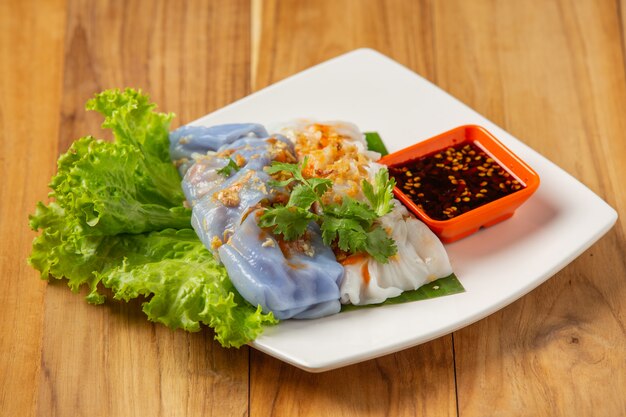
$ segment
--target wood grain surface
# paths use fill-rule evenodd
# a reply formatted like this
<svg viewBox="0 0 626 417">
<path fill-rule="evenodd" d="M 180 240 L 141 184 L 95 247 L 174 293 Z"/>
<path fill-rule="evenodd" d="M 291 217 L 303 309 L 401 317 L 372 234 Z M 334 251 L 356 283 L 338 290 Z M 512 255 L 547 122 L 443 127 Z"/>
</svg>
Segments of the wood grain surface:
<svg viewBox="0 0 626 417">
<path fill-rule="evenodd" d="M 138 303 L 107 302 L 104 306 L 92 307 L 60 281 L 45 283 L 26 263 L 34 233 L 28 229 L 27 218 L 38 200 L 44 200 L 57 157 L 78 137 L 99 131 L 100 117 L 84 112 L 84 101 L 103 88 L 133 86 L 147 91 L 162 110 L 176 113 L 176 127 L 308 67 L 358 47 L 373 47 L 431 80 L 568 171 L 614 207 L 620 215 L 626 214 L 626 137 L 626 3 L 613 0 L 436 1 L 432 0 L 326 0 L 313 2 L 268 0 L 147 1 L 9 0 L 0 2 L 0 367 L 0 416 L 420 416 L 626 416 L 626 229 L 621 219 L 605 237 L 547 282 L 510 306 L 458 332 L 398 353 L 321 374 L 309 374 L 252 349 L 221 349 L 209 329 L 192 335 L 147 322 Z"/>
</svg>

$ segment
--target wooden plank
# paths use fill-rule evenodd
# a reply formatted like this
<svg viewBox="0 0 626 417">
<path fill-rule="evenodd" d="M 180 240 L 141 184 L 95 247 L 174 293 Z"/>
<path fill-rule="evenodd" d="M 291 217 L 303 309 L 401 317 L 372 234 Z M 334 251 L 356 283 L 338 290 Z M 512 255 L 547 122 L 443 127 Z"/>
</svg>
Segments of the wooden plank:
<svg viewBox="0 0 626 417">
<path fill-rule="evenodd" d="M 431 16 L 431 8 L 427 0 L 409 1 L 394 0 L 385 2 L 372 0 L 362 1 L 336 1 L 326 0 L 308 4 L 292 0 L 253 0 L 259 11 L 253 22 L 259 29 L 253 42 L 255 49 L 252 53 L 257 57 L 253 71 L 255 89 L 259 89 L 318 63 L 356 48 L 369 47 L 376 49 L 395 59 L 427 78 L 434 76 Z"/>
<path fill-rule="evenodd" d="M 161 325 L 149 323 L 141 311 L 139 301 L 128 304 L 111 301 L 100 307 L 89 306 L 82 297 L 71 293 L 63 282 L 50 283 L 46 297 L 41 380 L 37 406 L 38 415 L 173 415 L 204 415 L 219 416 L 246 415 L 248 408 L 248 348 L 228 350 L 221 348 L 209 330 L 189 335 L 182 331 L 173 332 Z M 127 86 L 140 88 L 149 93 L 160 109 L 178 113 L 175 125 L 187 122 L 249 93 L 249 3 L 245 1 L 201 1 L 179 2 L 69 0 L 65 41 L 65 67 L 59 148 L 63 152 L 75 138 L 88 134 L 97 134 L 101 120 L 97 115 L 84 113 L 84 102 L 101 89 Z"/>
<path fill-rule="evenodd" d="M 416 415 L 451 416 L 456 414 L 451 336 L 447 336 L 421 346 L 375 360 L 322 374 L 308 374 L 256 351 L 251 351 L 250 416 L 319 416 Z M 253 85 L 258 89 L 315 64 L 358 47 L 371 47 L 389 55 L 428 78 L 433 76 L 430 8 L 427 2 L 329 1 L 312 2 L 284 1 L 257 1 L 252 26 L 258 25 L 252 44 L 258 49 L 253 51 L 255 65 Z"/>
<path fill-rule="evenodd" d="M 621 44 L 622 54 L 626 59 L 626 2 L 623 0 L 618 0 L 617 5 L 619 16 L 619 23 L 621 38 Z M 626 68 L 626 61 L 624 65 Z"/>
<path fill-rule="evenodd" d="M 27 216 L 34 211 L 36 201 L 46 197 L 46 186 L 52 173 L 56 150 L 56 138 L 58 131 L 58 108 L 61 96 L 64 15 L 64 0 L 39 3 L 37 1 L 0 1 L 0 129 L 0 177 L 2 182 L 0 189 L 0 318 L 0 414 L 11 416 L 28 416 L 34 414 L 40 361 L 45 283 L 38 278 L 39 274 L 26 264 L 34 234 L 29 230 Z"/>
<path fill-rule="evenodd" d="M 94 4 L 72 0 L 69 5 L 70 20 L 67 27 L 65 75 L 61 133 L 62 151 L 76 138 L 97 132 L 101 121 L 98 114 L 84 112 L 84 104 L 94 93 L 107 88 L 123 88 L 128 86 L 141 89 L 149 93 L 162 111 L 175 112 L 174 127 L 191 121 L 248 94 L 250 89 L 250 20 L 249 2 L 240 0 L 234 2 L 203 0 L 175 3 L 166 1 L 154 2 L 139 1 L 123 2 L 102 0 Z"/>
<path fill-rule="evenodd" d="M 456 416 L 455 393 L 451 337 L 443 337 L 432 342 L 394 354 L 336 370 L 315 374 L 308 373 L 256 351 L 251 351 L 250 416 L 312 416 L 316 417 L 369 416 Z"/>
<path fill-rule="evenodd" d="M 564 1 L 553 2 L 450 1 L 437 3 L 434 14 L 437 78 L 440 85 L 542 153 L 581 180 L 623 213 L 626 197 L 620 180 L 626 173 L 622 162 L 626 154 L 624 111 L 626 107 L 626 88 L 623 51 L 620 46 L 619 14 L 613 1 Z M 507 308 L 454 335 L 460 416 L 511 415 L 555 416 L 560 415 L 626 415 L 626 367 L 626 286 L 621 278 L 626 275 L 623 257 L 624 225 L 620 222 L 605 238 L 541 287 Z"/>
</svg>

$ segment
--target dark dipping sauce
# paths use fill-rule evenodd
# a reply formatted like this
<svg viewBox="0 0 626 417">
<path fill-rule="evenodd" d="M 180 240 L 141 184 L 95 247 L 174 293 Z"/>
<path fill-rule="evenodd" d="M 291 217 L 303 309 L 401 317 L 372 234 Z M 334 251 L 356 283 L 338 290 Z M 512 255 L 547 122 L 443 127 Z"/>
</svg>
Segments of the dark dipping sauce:
<svg viewBox="0 0 626 417">
<path fill-rule="evenodd" d="M 463 142 L 456 145 L 401 164 L 388 167 L 390 174 L 395 178 L 398 188 L 413 200 L 418 207 L 434 220 L 447 220 L 508 195 L 523 188 L 523 185 L 486 153 L 472 142 Z"/>
</svg>

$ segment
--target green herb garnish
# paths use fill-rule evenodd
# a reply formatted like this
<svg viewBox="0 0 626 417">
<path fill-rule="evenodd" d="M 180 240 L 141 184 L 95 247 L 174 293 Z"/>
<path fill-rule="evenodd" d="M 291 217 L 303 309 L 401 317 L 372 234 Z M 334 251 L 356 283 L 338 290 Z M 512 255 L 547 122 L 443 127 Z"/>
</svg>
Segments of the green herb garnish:
<svg viewBox="0 0 626 417">
<path fill-rule="evenodd" d="M 388 170 L 385 168 L 378 171 L 375 176 L 375 184 L 378 184 L 375 189 L 373 185 L 367 181 L 362 181 L 362 186 L 363 192 L 372 207 L 378 216 L 381 216 L 391 211 L 393 207 L 392 198 L 393 200 L 393 189 L 396 184 L 394 177 L 390 179 Z"/>
<path fill-rule="evenodd" d="M 233 159 L 229 158 L 229 162 L 222 168 L 218 170 L 217 169 L 217 173 L 226 177 L 228 177 L 233 173 L 239 171 L 240 167 L 237 164 Z"/>
<path fill-rule="evenodd" d="M 289 200 L 285 205 L 279 204 L 266 210 L 258 222 L 261 227 L 273 228 L 274 233 L 283 235 L 286 240 L 293 240 L 302 236 L 312 220 L 320 225 L 323 240 L 326 245 L 336 244 L 341 250 L 351 253 L 366 252 L 380 262 L 385 264 L 397 251 L 395 243 L 379 225 L 375 224 L 375 220 L 387 213 L 393 208 L 391 201 L 393 197 L 392 190 L 395 183 L 389 176 L 386 168 L 382 168 L 375 177 L 374 185 L 363 179 L 362 184 L 368 203 L 358 201 L 348 196 L 344 196 L 341 204 L 325 203 L 322 197 L 332 186 L 332 180 L 320 178 L 304 178 L 302 171 L 309 160 L 305 157 L 302 164 L 275 163 L 267 169 L 268 173 L 275 174 L 281 171 L 291 175 L 287 180 L 273 182 L 278 186 L 293 185 Z M 310 211 L 314 204 L 318 205 L 320 214 Z"/>
</svg>

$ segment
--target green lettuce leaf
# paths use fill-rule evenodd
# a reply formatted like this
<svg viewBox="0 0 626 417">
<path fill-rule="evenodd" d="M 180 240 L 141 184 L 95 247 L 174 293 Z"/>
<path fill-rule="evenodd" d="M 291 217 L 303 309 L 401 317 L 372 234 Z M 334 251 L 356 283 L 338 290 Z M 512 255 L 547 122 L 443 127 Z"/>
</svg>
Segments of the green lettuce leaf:
<svg viewBox="0 0 626 417">
<path fill-rule="evenodd" d="M 239 295 L 229 279 L 224 267 L 218 264 L 211 253 L 207 250 L 192 229 L 169 229 L 148 234 L 129 235 L 119 240 L 111 255 L 121 261 L 110 265 L 97 275 L 104 285 L 112 290 L 116 299 L 129 300 L 140 296 L 149 297 L 143 305 L 143 310 L 151 321 L 160 322 L 173 329 L 181 328 L 188 331 L 199 331 L 202 323 L 214 329 L 218 341 L 225 347 L 238 347 L 256 338 L 265 326 L 277 323 L 272 313 L 263 314 L 260 307 L 254 308 Z"/>
<path fill-rule="evenodd" d="M 77 293 L 85 284 L 90 289 L 86 300 L 97 305 L 105 301 L 98 287 L 109 287 L 115 299 L 128 300 L 139 297 L 144 298 L 143 309 L 150 320 L 189 331 L 199 331 L 203 323 L 214 329 L 216 338 L 222 345 L 238 347 L 256 338 L 266 325 L 277 323 L 272 314 L 263 314 L 260 308 L 248 304 L 235 290 L 224 269 L 204 246 L 190 227 L 191 211 L 183 206 L 184 198 L 180 184 L 180 176 L 169 158 L 169 126 L 172 115 L 157 112 L 147 96 L 136 90 L 107 90 L 88 102 L 87 107 L 104 114 L 103 127 L 113 130 L 115 140 L 111 142 L 85 137 L 78 140 L 58 160 L 58 171 L 51 181 L 50 204 L 38 203 L 34 214 L 29 217 L 31 228 L 42 232 L 34 241 L 29 263 L 42 273 L 42 278 L 65 278 L 71 290 Z"/>
<path fill-rule="evenodd" d="M 184 196 L 178 184 L 177 193 L 165 192 L 149 173 L 149 160 L 134 146 L 97 140 L 91 137 L 85 137 L 74 142 L 66 154 L 60 157 L 58 163 L 58 172 L 50 184 L 52 191 L 49 195 L 77 221 L 86 233 L 100 235 L 115 235 L 121 233 L 139 233 L 167 228 L 188 228 L 190 223 L 190 210 L 182 206 Z M 171 164 L 161 167 L 164 176 L 172 174 L 178 176 L 176 169 Z"/>
<path fill-rule="evenodd" d="M 123 91 L 115 89 L 103 91 L 87 102 L 86 109 L 100 112 L 105 118 L 101 127 L 112 130 L 117 144 L 126 145 L 136 148 L 141 152 L 144 158 L 146 172 L 157 187 L 170 201 L 180 203 L 184 199 L 180 185 L 180 177 L 171 162 L 169 152 L 169 133 L 170 123 L 174 115 L 170 113 L 160 113 L 155 111 L 156 105 L 150 101 L 149 97 L 138 90 L 128 88 Z"/>
<path fill-rule="evenodd" d="M 34 240 L 31 255 L 28 261 L 33 267 L 41 272 L 41 277 L 46 280 L 50 276 L 60 279 L 67 278 L 68 284 L 72 291 L 78 292 L 81 286 L 87 284 L 90 290 L 87 299 L 90 303 L 99 304 L 104 302 L 104 297 L 98 292 L 97 287 L 99 280 L 94 271 L 101 270 L 108 260 L 108 254 L 112 246 L 116 244 L 114 237 L 90 235 L 80 226 L 80 222 L 54 201 L 47 205 L 40 202 L 36 208 L 35 214 L 30 216 L 30 225 L 33 230 L 42 230 L 41 234 Z"/>
</svg>

